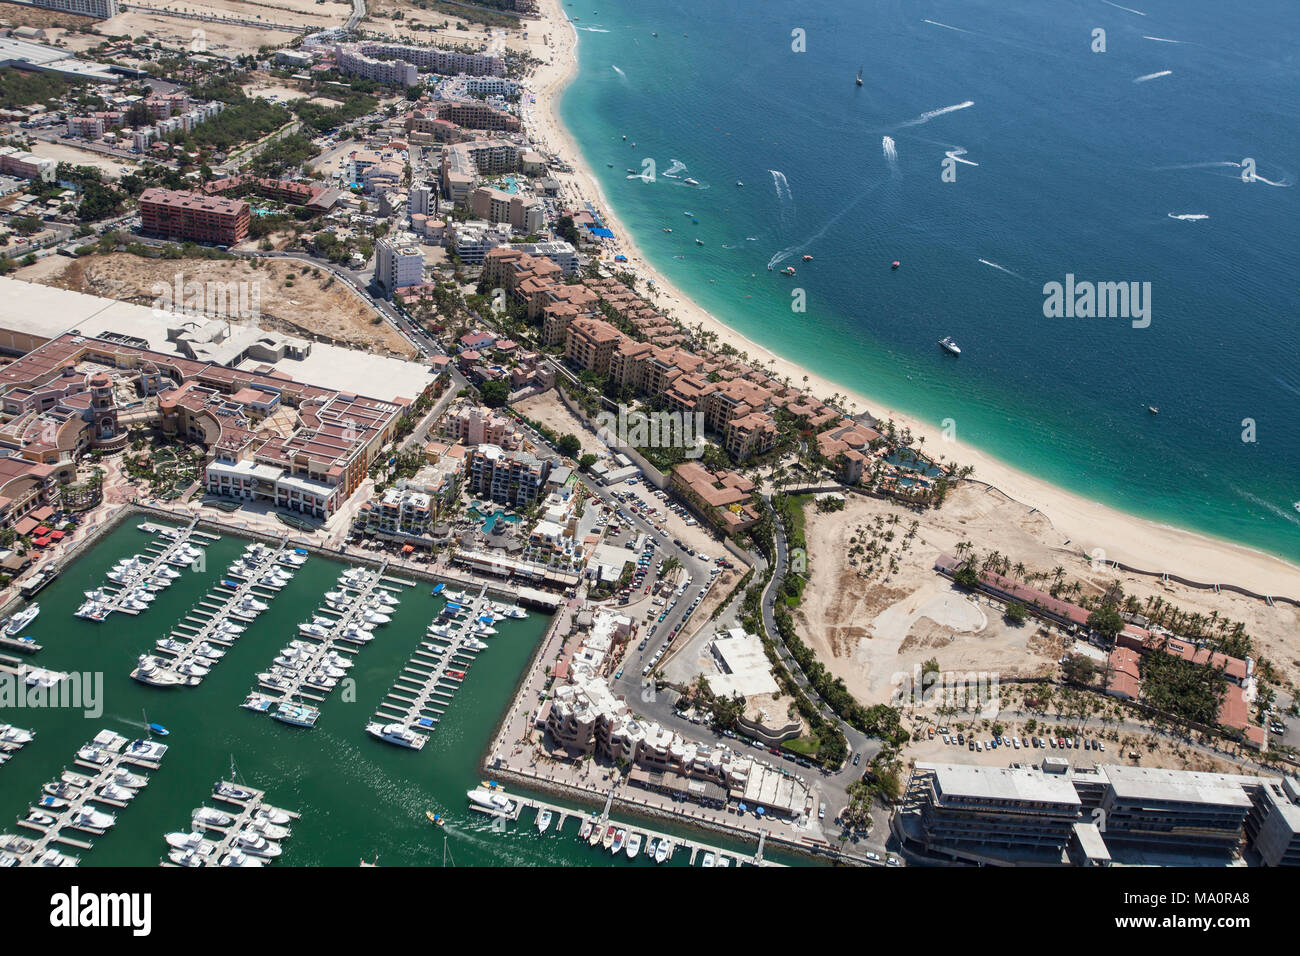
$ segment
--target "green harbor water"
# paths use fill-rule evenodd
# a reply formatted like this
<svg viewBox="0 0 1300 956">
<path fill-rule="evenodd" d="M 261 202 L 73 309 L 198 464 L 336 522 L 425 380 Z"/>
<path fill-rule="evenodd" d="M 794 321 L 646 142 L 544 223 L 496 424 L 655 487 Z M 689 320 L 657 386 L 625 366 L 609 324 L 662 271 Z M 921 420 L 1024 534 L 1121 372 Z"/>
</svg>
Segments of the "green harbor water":
<svg viewBox="0 0 1300 956">
<path fill-rule="evenodd" d="M 145 717 L 168 728 L 168 751 L 145 789 L 126 808 L 101 807 L 117 815 L 117 825 L 100 838 L 65 830 L 65 834 L 95 844 L 90 851 L 55 845 L 81 858 L 81 866 L 155 866 L 167 855 L 164 833 L 188 830 L 192 811 L 200 806 L 223 807 L 211 797 L 213 783 L 230 775 L 232 758 L 243 782 L 267 792 L 267 802 L 301 814 L 276 866 L 357 866 L 361 859 L 389 866 L 654 865 L 590 848 L 575 838 L 581 821 L 571 817 L 562 833 L 538 834 L 531 810 L 502 832 L 468 806 L 465 793 L 482 779 L 478 763 L 549 620 L 541 615 L 500 622 L 423 751 L 408 751 L 371 738 L 363 729 L 443 604 L 423 582 L 404 590 L 392 623 L 376 628 L 376 639 L 354 656 L 355 701 L 344 700 L 342 683 L 329 695 L 315 729 L 290 727 L 239 706 L 262 672 L 333 587 L 346 564 L 313 555 L 196 688 L 160 689 L 130 679 L 136 659 L 197 606 L 248 542 L 228 535 L 206 548 L 206 571 L 186 571 L 138 617 L 116 613 L 100 624 L 74 617 L 84 591 L 106 584 L 105 574 L 121 557 L 142 552 L 155 539 L 137 528 L 143 517 L 133 515 L 64 570 L 63 575 L 37 597 L 43 611 L 26 632 L 44 646 L 29 662 L 52 670 L 103 673 L 102 715 L 87 719 L 81 710 L 0 708 L 0 721 L 36 731 L 36 738 L 0 768 L 0 832 L 33 834 L 8 822 L 24 818 L 45 784 L 72 768 L 77 750 L 105 727 L 133 739 L 145 734 Z M 746 844 L 656 822 L 654 827 L 744 852 Z M 447 816 L 444 828 L 433 827 L 424 816 L 429 809 Z M 789 864 L 798 861 L 769 851 L 767 858 Z M 667 865 L 687 866 L 684 853 Z"/>
</svg>

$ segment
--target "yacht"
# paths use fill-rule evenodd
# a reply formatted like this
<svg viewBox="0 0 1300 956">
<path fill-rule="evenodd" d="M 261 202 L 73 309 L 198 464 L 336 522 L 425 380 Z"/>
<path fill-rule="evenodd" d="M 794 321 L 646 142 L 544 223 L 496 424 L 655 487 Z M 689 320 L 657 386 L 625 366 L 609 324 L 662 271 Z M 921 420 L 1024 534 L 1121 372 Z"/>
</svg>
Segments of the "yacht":
<svg viewBox="0 0 1300 956">
<path fill-rule="evenodd" d="M 18 728 L 6 723 L 0 723 L 0 743 L 20 745 L 20 746 L 30 742 L 34 739 L 35 732 Z"/>
<path fill-rule="evenodd" d="M 237 848 L 233 848 L 220 860 L 220 865 L 224 867 L 262 867 L 265 865 L 262 859 L 245 853 Z"/>
<path fill-rule="evenodd" d="M 399 603 L 397 599 L 386 591 L 382 589 L 377 589 L 369 596 L 372 603 L 377 602 L 390 607 L 394 607 Z"/>
<path fill-rule="evenodd" d="M 463 649 L 474 651 L 480 651 L 485 649 L 490 645 L 474 637 L 469 637 L 462 645 Z"/>
<path fill-rule="evenodd" d="M 51 827 L 56 821 L 56 817 L 50 814 L 35 809 L 31 809 L 25 822 L 37 825 L 43 827 Z"/>
<path fill-rule="evenodd" d="M 202 867 L 206 865 L 204 855 L 193 850 L 172 849 L 168 851 L 167 858 L 174 864 L 181 867 L 192 868 Z"/>
<path fill-rule="evenodd" d="M 208 807 L 200 807 L 193 812 L 192 818 L 195 823 L 207 826 L 225 827 L 234 822 L 234 818 L 224 812 Z"/>
<path fill-rule="evenodd" d="M 513 813 L 515 806 L 514 801 L 510 800 L 497 788 L 486 789 L 481 787 L 466 792 L 469 800 L 479 806 L 494 812 L 508 814 Z"/>
<path fill-rule="evenodd" d="M 130 676 L 140 682 L 159 687 L 193 686 L 198 680 L 178 673 L 170 668 L 165 662 L 158 658 L 147 654 L 141 654 L 138 659 L 137 667 L 131 671 Z"/>
<path fill-rule="evenodd" d="M 268 840 L 263 836 L 254 832 L 244 831 L 236 839 L 238 846 L 246 853 L 263 858 L 275 858 L 281 855 L 282 850 L 279 845 Z"/>
<path fill-rule="evenodd" d="M 704 855 L 702 865 L 705 868 L 713 868 L 715 865 L 715 857 L 713 852 L 706 852 Z"/>
<path fill-rule="evenodd" d="M 272 823 L 268 820 L 256 819 L 247 824 L 249 830 L 263 836 L 270 841 L 280 841 L 289 837 L 291 833 L 290 828 Z"/>
<path fill-rule="evenodd" d="M 11 637 L 16 636 L 30 624 L 40 613 L 39 604 L 33 603 L 11 617 L 3 629 L 4 634 Z"/>
<path fill-rule="evenodd" d="M 391 622 L 391 615 L 368 609 L 363 612 L 362 618 L 365 622 L 373 624 L 385 624 Z"/>
<path fill-rule="evenodd" d="M 329 631 L 321 625 L 314 622 L 309 623 L 300 623 L 298 626 L 299 631 L 305 634 L 323 639 L 329 638 Z"/>
<path fill-rule="evenodd" d="M 548 809 L 544 808 L 539 812 L 536 822 L 539 833 L 545 833 L 550 827 L 553 817 L 552 811 Z"/>
<path fill-rule="evenodd" d="M 659 842 L 658 838 L 651 837 L 647 842 L 645 850 L 645 854 L 649 860 L 653 860 L 655 857 Z"/>
<path fill-rule="evenodd" d="M 627 842 L 626 851 L 629 858 L 636 858 L 640 853 L 642 846 L 642 835 L 634 832 L 629 837 Z"/>
<path fill-rule="evenodd" d="M 303 678 L 302 682 L 304 686 L 326 690 L 330 690 L 337 685 L 337 679 L 329 677 L 317 671 L 313 671 L 312 673 Z"/>
<path fill-rule="evenodd" d="M 320 715 L 319 709 L 308 705 L 281 700 L 276 711 L 270 715 L 276 720 L 293 725 L 312 728 Z"/>
<path fill-rule="evenodd" d="M 624 828 L 619 828 L 616 833 L 610 849 L 612 854 L 617 855 L 623 849 L 627 836 L 627 830 Z"/>
<path fill-rule="evenodd" d="M 54 849 L 48 849 L 34 861 L 33 865 L 45 867 L 74 867 L 79 864 L 79 858 L 65 855 Z"/>
<path fill-rule="evenodd" d="M 93 831 L 105 831 L 115 825 L 117 819 L 113 814 L 95 810 L 88 805 L 83 805 L 72 815 L 69 821 L 70 826 Z"/>
<path fill-rule="evenodd" d="M 106 800 L 124 803 L 131 801 L 137 795 L 136 791 L 130 789 L 111 782 L 105 784 L 100 788 L 99 796 Z"/>
<path fill-rule="evenodd" d="M 61 781 L 75 787 L 83 789 L 89 786 L 93 782 L 93 778 L 77 773 L 70 771 L 64 771 L 60 776 Z"/>
<path fill-rule="evenodd" d="M 370 722 L 365 728 L 367 733 L 376 738 L 390 743 L 410 749 L 419 750 L 423 748 L 428 738 L 407 728 L 401 724 L 393 723 L 382 725 L 377 722 Z"/>
<path fill-rule="evenodd" d="M 306 556 L 290 552 L 279 556 L 277 560 L 280 564 L 291 567 L 301 567 L 307 560 Z"/>
<path fill-rule="evenodd" d="M 291 818 L 288 813 L 280 809 L 264 804 L 254 814 L 253 820 L 258 821 L 266 821 L 278 825 L 288 824 Z"/>
<path fill-rule="evenodd" d="M 36 668 L 24 666 L 22 672 L 25 676 L 25 682 L 27 686 L 49 689 L 56 687 L 59 683 L 68 678 L 68 674 L 62 672 L 52 671 L 42 668 Z"/>
<path fill-rule="evenodd" d="M 164 838 L 168 845 L 174 849 L 193 852 L 205 856 L 211 854 L 215 848 L 215 844 L 208 840 L 198 831 L 192 831 L 187 833 L 176 832 L 165 834 Z"/>
<path fill-rule="evenodd" d="M 243 708 L 262 713 L 266 713 L 274 702 L 274 699 L 265 695 L 254 692 L 249 694 L 241 705 Z"/>
<path fill-rule="evenodd" d="M 960 356 L 961 352 L 961 348 L 957 344 L 949 335 L 938 341 L 939 346 L 947 352 L 955 356 Z"/>
<path fill-rule="evenodd" d="M 220 781 L 214 788 L 214 795 L 228 799 L 244 801 L 253 798 L 253 792 L 226 781 Z"/>
<path fill-rule="evenodd" d="M 94 601 L 89 600 L 85 602 L 74 612 L 75 616 L 91 620 L 102 621 L 107 615 L 107 606 Z"/>
<path fill-rule="evenodd" d="M 688 177 L 683 180 L 685 184 L 693 186 L 699 186 L 700 184 L 698 180 Z"/>
<path fill-rule="evenodd" d="M 201 678 L 208 675 L 210 669 L 192 658 L 176 665 L 175 669 L 177 673 L 188 677 L 197 678 Z"/>
<path fill-rule="evenodd" d="M 211 660 L 218 660 L 225 656 L 226 651 L 211 645 L 206 642 L 201 642 L 196 649 L 195 653 L 199 656 Z"/>
<path fill-rule="evenodd" d="M 155 646 L 161 650 L 166 650 L 173 651 L 178 653 L 185 650 L 188 646 L 188 644 L 169 637 L 157 641 Z"/>
<path fill-rule="evenodd" d="M 159 762 L 168 750 L 168 745 L 145 739 L 139 739 L 131 742 L 126 752 L 127 756 L 133 759 L 151 762 Z"/>
<path fill-rule="evenodd" d="M 609 824 L 601 840 L 601 846 L 608 851 L 612 846 L 614 842 L 616 833 L 616 827 Z"/>
<path fill-rule="evenodd" d="M 654 860 L 656 864 L 661 864 L 666 861 L 672 848 L 671 842 L 666 839 L 660 840 L 654 854 Z"/>
<path fill-rule="evenodd" d="M 111 762 L 111 755 L 99 747 L 92 745 L 87 745 L 80 748 L 77 753 L 77 758 L 82 761 L 102 766 Z"/>
</svg>

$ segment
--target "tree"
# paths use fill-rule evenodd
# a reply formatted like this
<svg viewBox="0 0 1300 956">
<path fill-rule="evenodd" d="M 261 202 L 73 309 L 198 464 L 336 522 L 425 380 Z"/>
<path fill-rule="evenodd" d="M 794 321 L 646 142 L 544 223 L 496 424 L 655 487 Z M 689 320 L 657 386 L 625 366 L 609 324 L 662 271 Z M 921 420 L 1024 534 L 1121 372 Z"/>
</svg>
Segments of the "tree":
<svg viewBox="0 0 1300 956">
<path fill-rule="evenodd" d="M 567 457 L 575 458 L 581 450 L 581 443 L 577 436 L 570 434 L 565 434 L 559 438 L 556 444 L 560 452 Z"/>
<path fill-rule="evenodd" d="M 1092 660 L 1085 656 L 1076 654 L 1068 657 L 1063 665 L 1063 672 L 1066 679 L 1072 682 L 1087 685 L 1093 680 L 1096 668 Z"/>
<path fill-rule="evenodd" d="M 481 386 L 480 393 L 483 403 L 489 407 L 500 407 L 505 405 L 509 396 L 509 389 L 505 382 L 499 381 L 488 381 Z"/>
<path fill-rule="evenodd" d="M 1114 641 L 1118 634 L 1123 628 L 1124 622 L 1117 609 L 1112 605 L 1106 605 L 1092 612 L 1087 620 L 1087 624 L 1090 629 L 1104 636 L 1110 641 Z"/>
<path fill-rule="evenodd" d="M 598 459 L 596 455 L 591 453 L 585 453 L 579 460 L 579 465 L 583 470 L 588 470 L 595 465 Z"/>
<path fill-rule="evenodd" d="M 1025 604 L 1021 602 L 1012 602 L 1008 604 L 1004 613 L 1004 617 L 1010 622 L 1018 625 L 1022 624 L 1027 620 L 1028 612 Z"/>
</svg>

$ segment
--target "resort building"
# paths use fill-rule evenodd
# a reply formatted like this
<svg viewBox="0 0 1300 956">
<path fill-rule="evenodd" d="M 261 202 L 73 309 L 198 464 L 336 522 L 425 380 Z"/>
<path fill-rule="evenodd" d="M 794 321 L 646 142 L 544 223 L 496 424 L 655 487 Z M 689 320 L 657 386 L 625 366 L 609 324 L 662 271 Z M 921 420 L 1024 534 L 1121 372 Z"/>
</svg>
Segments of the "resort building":
<svg viewBox="0 0 1300 956">
<path fill-rule="evenodd" d="M 473 495 L 522 509 L 528 508 L 544 496 L 547 478 L 552 467 L 552 462 L 521 450 L 507 451 L 493 444 L 482 444 L 471 451 L 467 468 L 467 491 Z"/>
<path fill-rule="evenodd" d="M 139 199 L 142 232 L 159 237 L 233 246 L 247 237 L 250 229 L 250 206 L 241 200 L 229 200 L 195 193 L 152 187 L 142 192 Z"/>
<path fill-rule="evenodd" d="M 491 444 L 509 451 L 521 448 L 523 443 L 523 434 L 515 428 L 513 420 L 488 408 L 469 403 L 464 403 L 451 408 L 443 418 L 441 424 L 442 434 L 451 442 L 474 446 L 484 444 Z"/>
<path fill-rule="evenodd" d="M 86 16 L 101 19 L 110 19 L 118 15 L 119 9 L 118 0 L 30 0 L 35 7 L 49 10 Z"/>
<path fill-rule="evenodd" d="M 0 146 L 0 173 L 24 179 L 39 180 L 43 182 L 53 182 L 56 175 L 57 163 L 53 159 L 39 157 L 11 146 Z"/>
<path fill-rule="evenodd" d="M 736 471 L 712 472 L 697 462 L 686 462 L 674 468 L 670 484 L 697 512 L 706 521 L 728 536 L 742 532 L 759 521 L 760 515 L 750 502 L 756 489 L 752 482 Z"/>
</svg>

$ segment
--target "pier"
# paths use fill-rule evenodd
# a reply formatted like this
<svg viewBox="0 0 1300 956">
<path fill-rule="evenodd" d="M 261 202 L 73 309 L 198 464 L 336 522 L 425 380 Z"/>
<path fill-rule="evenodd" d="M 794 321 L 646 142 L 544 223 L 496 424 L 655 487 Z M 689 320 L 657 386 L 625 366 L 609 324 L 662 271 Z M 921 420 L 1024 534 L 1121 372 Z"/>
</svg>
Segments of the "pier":
<svg viewBox="0 0 1300 956">
<path fill-rule="evenodd" d="M 669 847 L 668 861 L 680 850 L 689 853 L 689 865 L 695 866 L 705 853 L 712 853 L 715 861 L 728 860 L 726 865 L 781 866 L 763 859 L 762 853 L 764 840 L 761 835 L 756 851 L 752 854 L 710 845 L 694 839 L 672 835 L 645 825 L 621 823 L 608 818 L 613 796 L 612 791 L 601 814 L 576 810 L 534 798 L 505 794 L 515 805 L 512 813 L 495 812 L 471 803 L 471 809 L 518 822 L 525 809 L 537 811 L 551 810 L 555 821 L 547 831 L 560 834 L 569 819 L 588 820 L 602 830 L 612 825 L 629 833 L 639 833 L 643 839 L 641 856 L 651 841 L 668 841 Z M 614 856 L 626 855 L 624 849 Z M 604 849 L 598 842 L 595 848 Z"/>
<path fill-rule="evenodd" d="M 479 595 L 467 602 L 449 602 L 443 613 L 444 622 L 431 624 L 426 634 L 375 711 L 374 720 L 379 725 L 399 724 L 407 730 L 425 735 L 431 734 L 449 705 L 477 655 L 488 646 L 482 638 L 492 633 L 483 616 L 487 602 L 483 590 Z M 456 608 L 455 613 L 447 614 L 449 608 Z"/>
<path fill-rule="evenodd" d="M 388 563 L 384 561 L 377 570 L 352 567 L 340 576 L 336 592 L 345 599 L 337 601 L 326 598 L 326 607 L 318 609 L 311 622 L 299 624 L 297 640 L 285 647 L 270 668 L 255 677 L 261 692 L 250 695 L 243 706 L 282 719 L 287 705 L 296 700 L 323 702 L 350 664 L 341 654 L 354 655 L 373 638 L 372 630 L 378 624 L 387 623 L 376 616 L 396 609 L 401 588 L 414 586 L 414 582 L 385 575 Z M 308 726 L 314 725 L 314 714 L 305 724 L 292 714 L 287 722 Z M 279 705 L 279 710 L 270 710 L 273 704 Z M 337 676 L 331 674 L 331 669 L 339 671 Z"/>
<path fill-rule="evenodd" d="M 195 817 L 191 820 L 194 830 L 214 834 L 214 838 L 204 840 L 211 849 L 191 852 L 181 851 L 189 862 L 183 864 L 164 858 L 160 865 L 167 867 L 194 866 L 234 866 L 239 864 L 225 861 L 233 850 L 269 863 L 277 857 L 265 855 L 240 843 L 240 836 L 250 833 L 260 836 L 278 848 L 280 840 L 287 839 L 291 836 L 285 825 L 285 834 L 273 841 L 259 829 L 258 814 L 264 810 L 268 816 L 278 813 L 293 821 L 300 819 L 299 813 L 274 807 L 266 803 L 264 791 L 231 781 L 219 781 L 214 788 L 212 799 L 223 804 L 219 811 L 232 818 L 230 823 L 224 824 L 201 820 Z"/>
<path fill-rule="evenodd" d="M 202 561 L 202 552 L 198 549 L 218 540 L 219 536 L 196 530 L 198 518 L 194 517 L 183 530 L 143 523 L 138 527 L 165 539 L 165 544 L 155 540 L 147 546 L 144 552 L 125 559 L 109 572 L 109 583 L 87 594 L 88 599 L 76 612 L 77 616 L 99 622 L 112 613 L 139 615 L 149 608 L 157 592 L 169 586 L 181 571 Z"/>
<path fill-rule="evenodd" d="M 156 642 L 153 662 L 143 661 L 131 674 L 137 679 L 156 686 L 197 686 L 245 629 L 232 621 L 250 622 L 274 599 L 307 558 L 288 549 L 287 535 L 276 548 L 256 543 L 250 545 L 226 570 L 221 582 L 175 625 L 169 636 Z"/>
<path fill-rule="evenodd" d="M 42 799 L 66 802 L 62 807 L 33 804 L 29 819 L 18 821 L 17 825 L 38 835 L 31 838 L 9 834 L 0 836 L 0 854 L 10 853 L 22 865 L 76 866 L 80 859 L 60 853 L 52 844 L 56 843 L 84 850 L 93 849 L 91 842 L 68 835 L 65 830 L 100 837 L 116 822 L 115 817 L 105 826 L 96 826 L 84 811 L 106 813 L 99 806 L 125 808 L 149 779 L 130 770 L 157 770 L 167 747 L 146 739 L 133 742 L 106 728 L 80 750 L 75 761 L 79 771 L 65 771 L 60 780 L 47 785 L 47 793 Z M 111 785 L 122 799 L 103 796 L 101 791 Z M 37 814 L 52 818 L 49 822 L 38 821 Z"/>
</svg>

